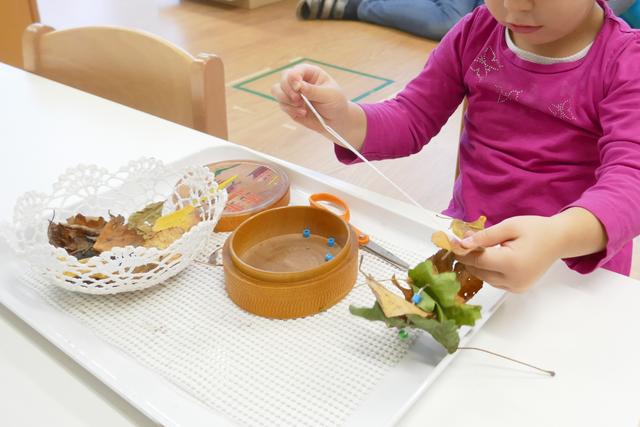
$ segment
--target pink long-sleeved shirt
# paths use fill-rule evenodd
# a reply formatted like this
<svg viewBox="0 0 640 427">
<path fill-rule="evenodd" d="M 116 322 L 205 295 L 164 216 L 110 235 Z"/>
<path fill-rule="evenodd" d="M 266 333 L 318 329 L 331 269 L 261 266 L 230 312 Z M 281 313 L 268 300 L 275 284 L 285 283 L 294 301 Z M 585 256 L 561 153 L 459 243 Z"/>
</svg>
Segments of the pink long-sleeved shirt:
<svg viewBox="0 0 640 427">
<path fill-rule="evenodd" d="M 484 214 L 491 225 L 517 215 L 553 215 L 569 207 L 582 207 L 594 214 L 604 226 L 609 240 L 606 249 L 601 253 L 565 260 L 571 268 L 585 274 L 600 266 L 627 275 L 631 267 L 632 239 L 640 233 L 640 34 L 615 16 L 602 0 L 598 0 L 605 11 L 605 22 L 586 56 L 576 61 L 551 64 L 539 64 L 522 59 L 507 46 L 504 28 L 490 14 L 486 7 L 479 7 L 454 27 L 430 56 L 422 72 L 394 99 L 376 104 L 362 105 L 367 117 L 367 134 L 361 151 L 368 159 L 377 160 L 407 156 L 417 152 L 437 133 L 466 95 L 469 103 L 460 144 L 460 175 L 454 186 L 453 197 L 445 214 L 470 221 Z M 336 145 L 336 154 L 343 163 L 356 163 L 357 157 Z"/>
</svg>

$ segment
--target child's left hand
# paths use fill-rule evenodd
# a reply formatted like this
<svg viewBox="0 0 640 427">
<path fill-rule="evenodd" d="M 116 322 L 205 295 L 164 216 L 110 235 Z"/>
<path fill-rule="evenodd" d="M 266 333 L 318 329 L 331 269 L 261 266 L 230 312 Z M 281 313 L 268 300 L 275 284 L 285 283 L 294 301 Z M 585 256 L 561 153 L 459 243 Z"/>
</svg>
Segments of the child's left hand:
<svg viewBox="0 0 640 427">
<path fill-rule="evenodd" d="M 480 251 L 474 251 L 463 257 L 458 257 L 459 261 L 466 265 L 468 271 L 483 280 L 496 287 L 518 293 L 524 292 L 536 282 L 561 255 L 562 251 L 561 233 L 554 233 L 554 218 L 538 216 L 521 216 L 508 219 L 500 223 L 472 235 L 462 241 L 462 246 L 468 248 L 482 247 L 487 249 Z"/>
</svg>

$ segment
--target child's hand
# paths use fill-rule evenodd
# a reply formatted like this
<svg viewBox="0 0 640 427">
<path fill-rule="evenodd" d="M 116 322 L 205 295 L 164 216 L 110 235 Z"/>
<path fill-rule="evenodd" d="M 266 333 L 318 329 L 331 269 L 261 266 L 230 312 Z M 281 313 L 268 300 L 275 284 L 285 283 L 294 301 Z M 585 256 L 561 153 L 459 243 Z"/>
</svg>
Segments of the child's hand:
<svg viewBox="0 0 640 427">
<path fill-rule="evenodd" d="M 340 129 L 343 125 L 342 121 L 347 117 L 348 107 L 348 101 L 342 90 L 333 78 L 322 69 L 316 66 L 305 64 L 300 64 L 282 73 L 280 82 L 273 85 L 271 89 L 272 94 L 280 104 L 281 109 L 295 121 L 310 129 L 323 133 L 323 128 L 314 116 L 307 108 L 299 94 L 301 92 L 311 101 L 318 112 L 325 120 L 327 124 L 335 129 Z"/>
<path fill-rule="evenodd" d="M 496 287 L 519 293 L 525 291 L 535 283 L 562 254 L 562 233 L 554 233 L 553 218 L 537 216 L 521 216 L 511 218 L 477 233 L 463 240 L 461 245 L 467 248 L 482 247 L 487 248 L 482 251 L 474 251 L 463 257 L 459 257 L 459 261 L 466 265 L 468 271 L 483 280 Z"/>
</svg>

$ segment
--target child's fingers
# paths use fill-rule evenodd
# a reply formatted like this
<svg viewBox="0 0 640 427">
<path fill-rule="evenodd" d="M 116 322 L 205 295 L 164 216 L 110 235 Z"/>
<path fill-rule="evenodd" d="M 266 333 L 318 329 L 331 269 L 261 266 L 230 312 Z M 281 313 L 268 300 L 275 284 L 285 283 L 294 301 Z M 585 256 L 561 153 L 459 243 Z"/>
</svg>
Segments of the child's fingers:
<svg viewBox="0 0 640 427">
<path fill-rule="evenodd" d="M 331 79 L 328 74 L 318 66 L 306 64 L 301 64 L 283 72 L 281 83 L 287 94 L 297 101 L 299 98 L 298 94 L 306 85 L 321 86 L 331 81 Z M 289 88 L 293 93 L 288 92 Z"/>
<path fill-rule="evenodd" d="M 321 85 L 314 85 L 306 83 L 302 83 L 300 91 L 303 94 L 311 101 L 323 104 L 329 104 L 335 101 L 339 96 L 335 88 L 330 87 Z"/>
<path fill-rule="evenodd" d="M 297 120 L 302 119 L 307 116 L 307 110 L 304 108 L 300 108 L 284 104 L 280 103 L 282 104 L 279 104 L 281 109 L 292 118 Z"/>
<path fill-rule="evenodd" d="M 507 220 L 488 228 L 480 231 L 479 231 L 471 236 L 465 238 L 461 241 L 461 245 L 466 248 L 479 247 L 486 247 L 484 248 L 492 247 L 513 239 L 518 236 L 518 230 L 511 221 Z"/>
<path fill-rule="evenodd" d="M 324 70 L 317 66 L 308 64 L 300 64 L 290 69 L 292 79 L 291 83 L 300 82 L 306 82 L 312 84 L 322 84 L 326 79 L 327 81 L 328 76 Z M 294 90 L 299 90 L 300 88 L 293 85 Z"/>
<path fill-rule="evenodd" d="M 505 283 L 505 276 L 501 273 L 489 270 L 478 268 L 471 266 L 466 266 L 467 271 L 476 277 L 484 281 L 497 288 L 502 289 L 509 290 Z"/>
<path fill-rule="evenodd" d="M 294 102 L 284 91 L 280 83 L 277 83 L 271 86 L 271 92 L 272 96 L 276 99 L 279 104 L 289 105 L 290 106 L 300 108 L 304 108 L 304 104 L 301 99 L 298 103 Z"/>
<path fill-rule="evenodd" d="M 287 72 L 282 72 L 279 86 L 284 94 L 288 98 L 289 102 L 288 103 L 292 105 L 296 105 L 303 106 L 303 101 L 298 92 L 298 90 L 293 88 L 294 83 L 298 82 L 297 77 L 293 77 L 293 81 L 291 76 L 292 70 Z M 297 87 L 300 84 L 296 84 Z"/>
<path fill-rule="evenodd" d="M 473 251 L 463 256 L 457 256 L 456 259 L 464 265 L 480 269 L 500 272 L 501 271 L 505 271 L 505 268 L 510 264 L 509 256 L 511 249 L 506 247 L 494 246 L 481 251 Z"/>
</svg>

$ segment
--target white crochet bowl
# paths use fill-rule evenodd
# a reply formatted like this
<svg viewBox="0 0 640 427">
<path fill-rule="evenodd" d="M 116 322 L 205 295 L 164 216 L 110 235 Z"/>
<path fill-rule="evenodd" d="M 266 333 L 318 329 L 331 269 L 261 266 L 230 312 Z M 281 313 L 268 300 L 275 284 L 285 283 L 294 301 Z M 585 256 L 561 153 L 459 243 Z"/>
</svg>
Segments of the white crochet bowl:
<svg viewBox="0 0 640 427">
<path fill-rule="evenodd" d="M 206 167 L 195 166 L 176 170 L 155 159 L 144 158 L 132 162 L 114 173 L 94 165 L 80 165 L 65 172 L 54 185 L 52 194 L 29 192 L 20 197 L 15 206 L 13 223 L 4 229 L 5 238 L 21 259 L 26 260 L 33 271 L 53 284 L 71 291 L 93 294 L 110 294 L 139 290 L 161 283 L 185 269 L 203 249 L 209 240 L 226 204 L 227 194 L 225 190 L 219 190 L 213 173 Z M 198 201 L 202 220 L 165 249 L 138 247 L 116 247 L 97 256 L 80 261 L 62 248 L 57 248 L 49 243 L 47 231 L 50 220 L 61 221 L 78 213 L 88 216 L 101 216 L 108 218 L 109 213 L 127 216 L 151 203 L 164 200 L 163 215 Z M 176 186 L 180 182 L 180 192 Z"/>
</svg>

